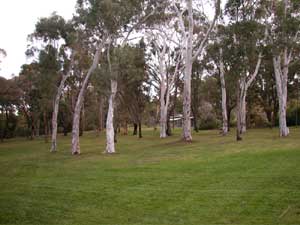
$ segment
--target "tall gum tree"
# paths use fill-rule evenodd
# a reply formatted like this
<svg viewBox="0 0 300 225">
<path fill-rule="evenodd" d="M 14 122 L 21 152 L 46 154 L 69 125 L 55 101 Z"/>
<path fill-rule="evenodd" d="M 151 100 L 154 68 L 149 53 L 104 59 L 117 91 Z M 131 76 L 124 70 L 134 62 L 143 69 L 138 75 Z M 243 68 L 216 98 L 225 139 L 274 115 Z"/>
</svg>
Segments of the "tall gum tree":
<svg viewBox="0 0 300 225">
<path fill-rule="evenodd" d="M 152 1 L 137 1 L 123 0 L 114 2 L 105 0 L 77 0 L 77 11 L 78 15 L 77 18 L 79 22 L 84 27 L 87 34 L 88 40 L 91 44 L 96 43 L 96 52 L 93 57 L 93 62 L 85 78 L 78 97 L 74 112 L 72 135 L 72 154 L 80 154 L 79 137 L 79 130 L 80 112 L 82 107 L 83 99 L 90 77 L 97 67 L 99 62 L 100 55 L 103 47 L 115 42 L 118 40 L 122 43 L 121 46 L 125 45 L 129 39 L 130 34 L 152 14 L 148 12 Z M 112 118 L 114 103 L 110 97 L 109 102 L 108 118 Z M 115 148 L 111 144 L 111 142 L 107 142 L 106 153 L 115 153 Z M 112 87 L 111 95 L 114 95 L 117 85 L 114 80 L 111 80 L 111 89 Z M 113 136 L 113 132 L 110 128 L 107 132 L 109 136 Z M 109 123 L 113 123 L 113 119 L 109 119 Z M 113 124 L 109 124 L 109 127 L 113 127 Z"/>
<path fill-rule="evenodd" d="M 72 28 L 71 22 L 65 26 L 63 31 L 61 32 L 64 33 L 65 44 L 63 47 L 64 52 L 70 52 L 70 57 L 67 56 L 67 54 L 64 54 L 64 60 L 68 63 L 65 63 L 64 69 L 61 71 L 60 76 L 61 77 L 54 100 L 53 104 L 52 121 L 52 131 L 51 150 L 49 151 L 53 152 L 57 151 L 57 129 L 58 125 L 57 122 L 59 109 L 59 105 L 60 99 L 63 93 L 67 79 L 72 75 L 73 71 L 73 67 L 75 62 L 76 48 L 76 44 L 75 32 Z"/>
<path fill-rule="evenodd" d="M 57 87 L 55 84 L 56 92 L 53 100 L 52 121 L 52 129 L 51 152 L 55 152 L 57 148 L 57 120 L 59 108 L 59 104 L 60 98 L 62 94 L 66 80 L 70 76 L 71 72 L 73 54 L 71 54 L 70 60 L 67 53 L 70 49 L 70 45 L 72 41 L 71 35 L 73 31 L 71 22 L 67 23 L 63 18 L 55 13 L 53 13 L 50 17 L 42 18 L 37 22 L 34 33 L 29 36 L 33 39 L 46 45 L 45 49 L 50 49 L 50 46 L 55 49 L 57 53 L 55 57 L 57 61 L 61 61 L 61 68 L 57 71 L 59 76 L 58 81 L 59 85 Z"/>
<path fill-rule="evenodd" d="M 179 66 L 181 62 L 180 55 L 180 50 L 173 47 L 175 41 L 173 40 L 174 34 L 174 30 L 170 29 L 172 27 L 167 27 L 167 22 L 169 25 L 172 21 L 168 21 L 162 26 L 156 26 L 152 28 L 151 32 L 148 33 L 149 37 L 148 38 L 153 47 L 151 51 L 152 52 L 150 61 L 148 64 L 149 71 L 155 83 L 159 83 L 157 85 L 159 90 L 160 96 L 160 138 L 167 138 L 167 127 L 168 113 L 170 101 L 171 92 L 175 84 L 176 78 L 179 74 Z"/>
<path fill-rule="evenodd" d="M 237 83 L 237 136 L 237 140 L 242 140 L 241 134 L 246 132 L 246 101 L 248 89 L 250 88 L 259 72 L 263 55 L 263 47 L 266 43 L 268 35 L 266 27 L 264 24 L 265 20 L 265 16 L 262 1 L 260 1 L 255 4 L 251 1 L 241 1 L 231 0 L 226 5 L 226 12 L 230 19 L 230 23 L 229 27 L 230 33 L 229 39 L 231 40 L 232 49 L 231 49 L 237 69 L 236 74 L 238 76 Z"/>
<path fill-rule="evenodd" d="M 295 50 L 300 44 L 300 5 L 298 1 L 284 0 L 279 1 L 270 1 L 270 4 L 268 8 L 269 17 L 271 18 L 269 25 L 270 39 L 270 43 L 272 50 L 272 55 L 274 71 L 276 83 L 277 96 L 279 101 L 279 137 L 285 137 L 289 135 L 289 129 L 287 126 L 286 115 L 287 105 L 288 87 L 288 82 L 289 68 L 294 59 L 296 51 Z"/>
<path fill-rule="evenodd" d="M 182 55 L 184 67 L 184 77 L 183 100 L 183 127 L 182 136 L 183 140 L 188 142 L 192 141 L 191 126 L 191 78 L 193 63 L 197 58 L 201 56 L 207 44 L 208 39 L 210 34 L 214 27 L 220 11 L 220 0 L 213 1 L 215 6 L 215 13 L 213 19 L 210 23 L 207 29 L 204 30 L 204 32 L 199 32 L 199 35 L 195 36 L 195 28 L 194 30 L 196 24 L 194 20 L 194 9 L 192 0 L 186 0 L 184 3 L 173 0 L 173 6 L 176 12 L 178 21 L 178 26 L 181 34 L 180 41 L 183 46 Z M 204 24 L 200 24 L 201 29 L 206 25 Z M 206 13 L 201 12 L 202 15 Z"/>
</svg>

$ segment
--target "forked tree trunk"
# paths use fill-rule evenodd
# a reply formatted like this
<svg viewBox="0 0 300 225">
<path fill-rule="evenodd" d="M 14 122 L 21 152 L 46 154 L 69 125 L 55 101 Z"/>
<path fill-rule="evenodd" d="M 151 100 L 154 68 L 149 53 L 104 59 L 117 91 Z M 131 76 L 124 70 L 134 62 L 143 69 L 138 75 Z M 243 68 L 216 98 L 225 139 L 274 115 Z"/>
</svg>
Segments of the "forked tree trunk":
<svg viewBox="0 0 300 225">
<path fill-rule="evenodd" d="M 83 104 L 83 100 L 86 89 L 91 75 L 97 67 L 102 49 L 102 42 L 98 47 L 94 56 L 93 62 L 90 68 L 89 69 L 87 74 L 85 78 L 79 93 L 77 101 L 74 110 L 73 120 L 72 135 L 72 147 L 71 151 L 73 155 L 80 154 L 79 135 L 79 131 L 80 119 L 81 109 Z"/>
<path fill-rule="evenodd" d="M 71 61 L 70 66 L 67 73 L 62 75 L 62 78 L 58 88 L 57 91 L 55 98 L 53 107 L 52 120 L 52 137 L 51 152 L 55 152 L 57 149 L 57 120 L 59 109 L 59 103 L 61 95 L 62 95 L 65 84 L 66 81 L 71 74 L 72 67 L 74 62 L 73 63 L 74 57 L 75 52 L 72 52 L 71 57 Z"/>
<path fill-rule="evenodd" d="M 237 114 L 238 118 L 237 123 L 237 127 L 239 132 L 239 136 L 241 136 L 241 134 L 246 132 L 246 100 L 247 92 L 249 88 L 252 84 L 258 74 L 262 59 L 262 53 L 259 53 L 258 58 L 254 72 L 249 76 L 242 76 L 238 81 L 237 92 L 238 90 L 237 101 Z"/>
<path fill-rule="evenodd" d="M 287 89 L 288 71 L 287 54 L 285 51 L 284 60 L 284 65 L 285 65 L 282 69 L 281 64 L 281 58 L 280 56 L 276 57 L 273 57 L 273 64 L 275 73 L 277 94 L 279 102 L 279 133 L 280 137 L 285 137 L 289 135 L 289 129 L 287 126 L 286 118 L 287 100 Z"/>
<path fill-rule="evenodd" d="M 106 142 L 107 140 L 106 147 L 106 153 L 110 154 L 115 153 L 115 136 L 114 138 L 115 133 L 113 124 L 114 112 L 115 98 L 117 90 L 117 81 L 115 80 L 111 80 L 111 93 L 109 99 L 109 105 L 107 117 L 106 126 Z"/>
<path fill-rule="evenodd" d="M 56 96 L 54 101 L 52 117 L 52 133 L 51 150 L 49 151 L 53 152 L 57 151 L 57 120 L 59 108 L 59 104 L 60 98 L 62 94 L 65 83 L 70 73 L 67 74 L 62 76 L 62 78 L 59 86 L 57 90 Z"/>
<path fill-rule="evenodd" d="M 215 14 L 213 20 L 201 41 L 194 46 L 193 41 L 194 30 L 193 11 L 193 0 L 186 0 L 186 6 L 188 17 L 188 29 L 186 29 L 185 22 L 183 18 L 184 12 L 179 10 L 174 0 L 173 2 L 173 6 L 176 10 L 179 21 L 179 27 L 182 34 L 184 45 L 184 49 L 182 49 L 182 53 L 184 61 L 185 66 L 183 98 L 183 130 L 182 134 L 183 140 L 188 142 L 192 141 L 191 128 L 191 122 L 190 118 L 191 112 L 191 81 L 192 67 L 193 61 L 195 61 L 199 55 L 201 55 L 206 44 L 209 36 L 212 30 L 215 25 L 217 18 L 220 12 L 220 0 L 215 1 Z M 194 47 L 198 48 L 193 56 L 193 49 Z"/>
</svg>

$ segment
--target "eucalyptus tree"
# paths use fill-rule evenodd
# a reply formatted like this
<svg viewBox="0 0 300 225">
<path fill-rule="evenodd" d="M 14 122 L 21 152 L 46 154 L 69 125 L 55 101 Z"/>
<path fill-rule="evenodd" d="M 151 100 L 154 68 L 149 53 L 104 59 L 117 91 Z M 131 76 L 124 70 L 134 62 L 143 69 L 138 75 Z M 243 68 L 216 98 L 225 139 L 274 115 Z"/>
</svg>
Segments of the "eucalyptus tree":
<svg viewBox="0 0 300 225">
<path fill-rule="evenodd" d="M 168 114 L 170 99 L 170 95 L 173 88 L 175 84 L 176 78 L 179 74 L 181 59 L 180 50 L 173 44 L 177 42 L 174 39 L 176 30 L 170 25 L 173 22 L 171 18 L 166 20 L 162 23 L 158 25 L 154 25 L 148 33 L 148 41 L 150 42 L 151 48 L 149 52 L 148 68 L 153 80 L 157 85 L 159 90 L 160 98 L 160 138 L 167 138 L 167 128 Z"/>
<path fill-rule="evenodd" d="M 176 12 L 177 16 L 177 23 L 179 28 L 180 34 L 180 42 L 183 46 L 182 51 L 182 56 L 184 63 L 184 78 L 183 101 L 183 131 L 182 136 L 185 141 L 192 141 L 191 128 L 191 121 L 190 117 L 191 111 L 191 78 L 193 63 L 196 60 L 201 57 L 204 50 L 207 44 L 209 36 L 215 25 L 220 11 L 220 0 L 213 1 L 215 6 L 215 13 L 212 21 L 208 25 L 206 18 L 207 18 L 205 14 L 204 9 L 199 12 L 194 9 L 202 7 L 197 7 L 196 1 L 191 0 L 187 0 L 183 3 L 182 1 L 173 0 L 173 6 Z M 200 19 L 197 21 L 193 20 L 195 19 Z"/>
<path fill-rule="evenodd" d="M 236 107 L 235 89 L 236 79 L 235 72 L 237 69 L 238 64 L 235 59 L 232 55 L 231 47 L 232 45 L 230 38 L 232 34 L 229 30 L 229 26 L 223 20 L 219 20 L 219 23 L 215 30 L 214 35 L 214 41 L 208 46 L 207 51 L 207 57 L 215 68 L 216 70 L 211 72 L 216 76 L 216 78 L 218 81 L 220 88 L 218 95 L 219 96 L 221 95 L 221 102 L 219 97 L 216 100 L 216 106 L 221 109 L 222 123 L 222 134 L 225 135 L 229 132 L 230 126 L 231 111 Z"/>
<path fill-rule="evenodd" d="M 218 60 L 217 64 L 219 69 L 220 82 L 221 90 L 221 98 L 222 118 L 222 133 L 223 135 L 227 135 L 228 131 L 228 121 L 227 102 L 226 82 L 225 80 L 225 68 L 224 61 L 223 46 L 221 46 L 222 38 L 222 32 L 219 32 L 219 26 L 222 27 L 221 24 L 218 24 L 216 31 L 218 48 Z"/>
<path fill-rule="evenodd" d="M 122 48 L 128 42 L 130 34 L 140 25 L 150 16 L 149 10 L 151 10 L 150 3 L 153 1 L 144 1 L 136 0 L 132 1 L 128 0 L 115 1 L 99 0 L 77 0 L 77 19 L 82 29 L 84 29 L 86 33 L 88 43 L 95 52 L 93 55 L 93 62 L 86 75 L 80 91 L 78 97 L 74 113 L 72 137 L 72 154 L 80 154 L 79 139 L 79 127 L 80 113 L 82 106 L 84 94 L 89 81 L 90 77 L 97 67 L 99 62 L 99 59 L 104 47 L 110 46 L 114 44 L 119 44 Z M 109 106 L 107 120 L 107 127 L 106 131 L 107 139 L 106 153 L 115 153 L 114 141 L 111 141 L 114 139 L 113 118 L 114 97 L 117 90 L 117 82 L 113 78 L 111 81 L 111 91 L 109 99 Z M 107 55 L 107 58 L 110 58 L 110 51 L 106 51 Z"/>
<path fill-rule="evenodd" d="M 253 83 L 259 71 L 263 55 L 263 46 L 265 45 L 268 34 L 265 24 L 265 16 L 263 8 L 263 1 L 256 2 L 250 1 L 246 1 L 230 0 L 226 5 L 226 11 L 230 18 L 229 33 L 230 31 L 229 39 L 231 39 L 232 47 L 231 49 L 232 55 L 235 59 L 237 68 L 237 76 L 239 77 L 237 85 L 237 140 L 241 140 L 241 134 L 246 132 L 246 99 L 248 90 Z"/>
<path fill-rule="evenodd" d="M 271 19 L 269 25 L 270 39 L 269 37 L 272 53 L 273 65 L 275 74 L 277 95 L 279 102 L 279 135 L 282 137 L 288 136 L 289 130 L 287 126 L 286 117 L 287 104 L 288 90 L 288 80 L 289 68 L 294 59 L 296 52 L 296 48 L 299 48 L 300 42 L 300 6 L 299 1 L 287 0 L 281 0 L 277 1 L 269 1 L 268 14 Z"/>
<path fill-rule="evenodd" d="M 65 41 L 64 45 L 62 45 L 60 50 L 61 54 L 61 58 L 64 63 L 63 66 L 62 71 L 60 71 L 60 77 L 61 77 L 54 100 L 53 106 L 52 121 L 52 135 L 51 148 L 51 152 L 55 152 L 57 149 L 57 125 L 58 127 L 57 120 L 58 116 L 60 99 L 62 95 L 65 85 L 67 79 L 72 75 L 76 52 L 76 44 L 75 32 L 72 26 L 71 22 L 65 24 L 65 26 L 61 27 L 60 34 L 61 38 Z M 68 56 L 67 52 L 70 52 L 70 56 Z"/>
<path fill-rule="evenodd" d="M 32 41 L 37 41 L 37 46 L 41 45 L 42 47 L 35 47 L 36 51 L 39 48 L 40 54 L 45 55 L 46 52 L 49 55 L 47 60 L 44 56 L 39 58 L 45 60 L 40 62 L 42 74 L 49 74 L 49 76 L 55 77 L 55 81 L 50 83 L 50 87 L 54 86 L 53 90 L 56 94 L 55 93 L 53 98 L 52 121 L 52 131 L 51 152 L 56 151 L 57 145 L 57 117 L 59 109 L 59 103 L 63 90 L 66 80 L 71 74 L 71 67 L 69 61 L 68 53 L 70 44 L 72 41 L 71 33 L 73 31 L 71 23 L 67 23 L 64 18 L 60 16 L 54 13 L 49 17 L 41 18 L 36 24 L 34 33 L 30 35 Z M 46 125 L 46 118 L 47 116 L 44 111 L 44 125 Z M 53 68 L 49 68 L 49 65 L 53 65 L 53 63 L 57 65 Z M 49 81 L 44 83 L 49 86 Z M 57 88 L 56 83 L 60 83 Z M 71 59 L 73 56 L 71 52 Z M 52 57 L 50 54 L 52 51 Z"/>
</svg>

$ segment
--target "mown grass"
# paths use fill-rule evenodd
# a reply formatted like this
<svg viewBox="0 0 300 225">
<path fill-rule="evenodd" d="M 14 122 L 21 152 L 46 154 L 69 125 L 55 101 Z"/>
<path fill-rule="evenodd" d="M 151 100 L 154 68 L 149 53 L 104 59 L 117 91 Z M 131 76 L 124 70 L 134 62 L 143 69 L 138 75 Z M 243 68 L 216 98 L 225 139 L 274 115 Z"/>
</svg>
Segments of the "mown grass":
<svg viewBox="0 0 300 225">
<path fill-rule="evenodd" d="M 217 131 L 202 131 L 193 135 L 194 142 L 187 144 L 180 141 L 180 131 L 168 139 L 160 140 L 157 132 L 150 130 L 145 131 L 144 138 L 140 140 L 132 136 L 119 136 L 117 147 L 118 154 L 112 155 L 101 154 L 105 147 L 104 135 L 98 136 L 94 133 L 85 134 L 81 139 L 82 155 L 74 157 L 70 155 L 70 138 L 66 137 L 59 137 L 59 151 L 54 154 L 49 153 L 50 146 L 41 140 L 29 141 L 21 139 L 10 140 L 0 144 L 0 224 L 61 225 L 125 225 L 152 224 L 158 225 L 245 224 L 258 225 L 289 224 L 300 225 L 300 129 L 292 129 L 289 138 L 279 139 L 277 129 L 262 129 L 260 130 L 249 130 L 242 142 L 236 143 L 233 133 L 226 137 L 219 136 Z"/>
</svg>

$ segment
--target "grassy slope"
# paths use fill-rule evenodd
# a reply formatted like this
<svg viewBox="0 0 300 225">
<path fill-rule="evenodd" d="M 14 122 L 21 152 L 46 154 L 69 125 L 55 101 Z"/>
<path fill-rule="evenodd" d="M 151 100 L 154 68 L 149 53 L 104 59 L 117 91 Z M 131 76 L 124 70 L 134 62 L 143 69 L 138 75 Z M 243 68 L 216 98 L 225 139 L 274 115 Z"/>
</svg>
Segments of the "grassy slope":
<svg viewBox="0 0 300 225">
<path fill-rule="evenodd" d="M 141 141 L 131 136 L 126 137 L 120 136 L 117 148 L 119 153 L 112 156 L 103 155 L 104 137 L 98 137 L 94 134 L 86 134 L 81 140 L 82 155 L 74 157 L 69 154 L 70 144 L 69 138 L 60 138 L 59 143 L 60 151 L 54 155 L 49 153 L 49 144 L 44 144 L 42 140 L 31 141 L 13 140 L 0 144 L 0 224 L 27 224 L 84 225 L 95 224 L 99 225 L 144 224 L 170 225 L 185 224 L 189 225 L 212 224 L 247 224 L 251 225 L 286 224 L 300 224 L 300 130 L 293 130 L 290 137 L 283 139 L 277 138 L 277 130 L 250 130 L 242 143 L 235 142 L 233 136 L 223 137 L 216 135 L 217 131 L 203 131 L 194 135 L 194 143 L 186 144 L 179 141 L 179 134 L 165 140 L 157 139 L 158 133 L 148 130 Z"/>
</svg>

